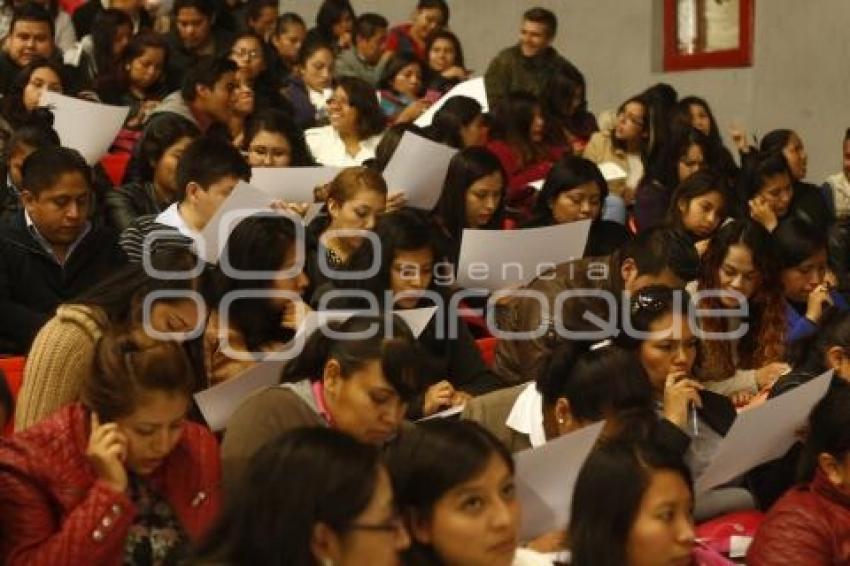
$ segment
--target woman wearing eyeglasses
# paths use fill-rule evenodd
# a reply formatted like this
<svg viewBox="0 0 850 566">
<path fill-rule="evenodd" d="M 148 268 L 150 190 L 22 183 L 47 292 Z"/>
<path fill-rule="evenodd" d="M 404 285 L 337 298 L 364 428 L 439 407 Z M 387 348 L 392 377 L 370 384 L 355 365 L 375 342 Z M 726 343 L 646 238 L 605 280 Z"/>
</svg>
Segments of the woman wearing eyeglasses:
<svg viewBox="0 0 850 566">
<path fill-rule="evenodd" d="M 519 535 L 521 511 L 514 484 L 514 463 L 510 454 L 498 440 L 477 424 L 466 421 L 450 421 L 438 419 L 420 424 L 388 448 L 387 461 L 397 502 L 411 537 L 411 546 L 404 556 L 405 564 L 420 566 L 543 566 L 552 564 L 548 558 L 531 550 L 519 548 Z"/>
<path fill-rule="evenodd" d="M 690 322 L 691 299 L 687 291 L 651 286 L 638 291 L 630 299 L 629 316 L 622 322 L 623 328 L 617 339 L 624 347 L 636 351 L 641 364 L 649 378 L 659 417 L 676 425 L 687 437 L 682 436 L 686 461 L 694 476 L 698 478 L 708 465 L 720 442 L 731 426 L 736 416 L 735 408 L 727 397 L 708 391 L 694 378 L 693 369 L 698 357 L 699 343 Z M 752 508 L 754 504 L 748 492 L 737 488 L 726 489 L 721 488 L 703 496 L 697 502 L 697 518 L 706 519 L 729 511 Z"/>
<path fill-rule="evenodd" d="M 192 564 L 279 565 L 328 566 L 334 564 L 360 564 L 374 566 L 395 566 L 399 564 L 398 553 L 409 547 L 410 539 L 397 514 L 389 475 L 375 447 L 360 442 L 337 430 L 322 428 L 300 428 L 278 437 L 261 449 L 251 461 L 239 490 L 199 550 Z"/>
<path fill-rule="evenodd" d="M 375 90 L 363 80 L 355 77 L 344 77 L 339 79 L 327 101 L 330 124 L 326 126 L 308 129 L 305 133 L 307 143 L 313 155 L 320 164 L 328 166 L 344 167 L 360 165 L 366 161 L 375 157 L 375 152 L 384 130 L 384 119 L 377 101 Z"/>
<path fill-rule="evenodd" d="M 232 46 L 229 58 L 237 64 L 238 76 L 252 86 L 255 94 L 255 106 L 259 109 L 274 108 L 291 114 L 293 110 L 290 104 L 279 92 L 280 80 L 271 69 L 269 54 L 262 39 L 252 32 L 248 31 L 238 35 Z"/>
<path fill-rule="evenodd" d="M 242 150 L 247 156 L 249 164 L 253 167 L 298 167 L 315 165 L 315 161 L 306 144 L 303 133 L 285 113 L 275 109 L 265 109 L 254 113 L 247 119 L 244 132 Z"/>
<path fill-rule="evenodd" d="M 625 222 L 625 211 L 619 210 L 617 219 L 612 215 L 617 207 L 634 205 L 636 189 L 644 175 L 648 157 L 653 145 L 653 134 L 651 126 L 650 106 L 647 100 L 640 95 L 629 99 L 619 107 L 616 121 L 612 128 L 594 133 L 591 137 L 582 156 L 598 164 L 613 162 L 627 173 L 626 179 L 611 182 L 609 186 L 611 193 L 605 218 Z M 622 204 L 618 203 L 613 197 L 622 198 Z"/>
</svg>

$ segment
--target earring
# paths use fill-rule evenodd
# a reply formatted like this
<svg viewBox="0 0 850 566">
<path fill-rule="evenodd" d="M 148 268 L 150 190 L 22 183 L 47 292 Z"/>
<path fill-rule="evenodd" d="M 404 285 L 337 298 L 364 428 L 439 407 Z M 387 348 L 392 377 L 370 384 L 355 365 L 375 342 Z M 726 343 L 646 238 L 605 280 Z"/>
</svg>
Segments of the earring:
<svg viewBox="0 0 850 566">
<path fill-rule="evenodd" d="M 564 424 L 564 422 L 565 422 L 563 418 L 558 418 L 558 423 L 560 424 Z"/>
</svg>

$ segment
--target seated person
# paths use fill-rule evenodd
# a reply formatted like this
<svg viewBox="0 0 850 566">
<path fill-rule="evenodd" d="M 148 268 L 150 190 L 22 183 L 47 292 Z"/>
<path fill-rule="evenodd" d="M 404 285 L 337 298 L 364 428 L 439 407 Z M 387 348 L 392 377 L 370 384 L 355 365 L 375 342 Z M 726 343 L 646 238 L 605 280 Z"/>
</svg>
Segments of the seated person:
<svg viewBox="0 0 850 566">
<path fill-rule="evenodd" d="M 42 147 L 26 158 L 22 170 L 21 194 L 24 210 L 19 213 L 12 224 L 0 230 L 0 319 L 3 323 L 0 327 L 1 349 L 7 353 L 25 354 L 39 329 L 52 315 L 57 305 L 77 295 L 93 285 L 126 260 L 117 245 L 114 232 L 89 222 L 88 215 L 93 196 L 91 172 L 83 157 L 75 150 L 59 147 Z"/>
<path fill-rule="evenodd" d="M 494 112 L 494 126 L 490 140 L 487 146 L 501 161 L 507 176 L 506 183 L 507 187 L 506 206 L 514 208 L 521 218 L 526 218 L 530 213 L 537 192 L 529 184 L 545 178 L 553 165 L 566 151 L 566 146 L 561 144 L 552 124 L 548 123 L 543 114 L 541 103 L 536 96 L 525 92 L 512 92 L 503 98 Z"/>
<path fill-rule="evenodd" d="M 847 563 L 850 559 L 850 472 L 847 465 L 850 460 L 850 387 L 842 385 L 830 390 L 814 409 L 809 419 L 807 437 L 803 451 L 799 477 L 800 482 L 775 503 L 760 526 L 747 554 L 747 564 L 758 566 L 797 564 L 825 565 Z"/>
<path fill-rule="evenodd" d="M 409 22 L 395 26 L 389 31 L 386 42 L 386 48 L 389 52 L 411 54 L 424 64 L 427 60 L 427 44 L 432 35 L 439 30 L 448 26 L 450 14 L 449 8 L 445 0 L 418 0 L 415 10 Z"/>
<path fill-rule="evenodd" d="M 110 224 L 120 232 L 124 230 L 139 216 L 160 213 L 173 203 L 178 193 L 176 185 L 175 172 L 183 153 L 191 142 L 200 135 L 197 126 L 175 114 L 161 117 L 146 130 L 137 149 L 141 159 L 140 176 L 139 180 L 125 184 L 107 193 L 105 199 Z"/>
<path fill-rule="evenodd" d="M 407 412 L 409 418 L 414 419 L 464 404 L 473 396 L 490 392 L 500 387 L 500 381 L 485 365 L 469 331 L 438 279 L 434 275 L 434 268 L 441 255 L 435 240 L 433 226 L 424 212 L 405 208 L 380 216 L 373 231 L 380 248 L 370 240 L 363 243 L 352 254 L 347 270 L 359 273 L 368 272 L 371 265 L 379 265 L 377 274 L 350 279 L 342 274 L 334 280 L 333 290 L 322 297 L 321 289 L 313 301 L 321 311 L 326 308 L 353 309 L 370 309 L 373 305 L 364 299 L 363 293 L 374 298 L 378 309 L 402 310 L 437 306 L 436 310 L 418 339 L 429 359 L 421 362 L 426 374 L 427 387 L 422 387 L 410 402 Z"/>
<path fill-rule="evenodd" d="M 207 132 L 212 125 L 228 126 L 234 111 L 234 95 L 238 85 L 236 74 L 237 68 L 236 63 L 226 58 L 205 58 L 186 72 L 184 80 L 180 89 L 168 95 L 151 113 L 146 129 L 166 114 L 175 114 L 191 122 L 202 132 Z"/>
<path fill-rule="evenodd" d="M 234 564 L 270 565 L 347 564 L 386 566 L 398 564 L 398 553 L 409 545 L 409 538 L 396 511 L 389 477 L 378 450 L 334 429 L 312 427 L 293 430 L 267 443 L 250 462 L 238 491 L 239 497 L 234 498 L 209 532 L 191 564 Z M 274 544 L 257 544 L 257 540 L 274 541 Z M 375 527 L 366 529 L 355 525 Z"/>
<path fill-rule="evenodd" d="M 245 19 L 246 29 L 257 35 L 265 41 L 267 41 L 274 31 L 278 16 L 278 3 L 274 0 L 249 0 L 245 10 Z"/>
<path fill-rule="evenodd" d="M 655 420 L 650 383 L 634 354 L 605 340 L 600 342 L 580 341 L 565 342 L 555 349 L 545 371 L 537 381 L 519 385 L 474 398 L 467 403 L 461 418 L 474 420 L 489 430 L 512 452 L 539 447 L 549 441 L 599 421 L 606 420 L 603 436 L 610 438 L 626 433 L 638 435 L 637 429 L 652 430 Z"/>
<path fill-rule="evenodd" d="M 641 365 L 648 376 L 659 420 L 667 421 L 679 428 L 681 443 L 679 452 L 685 455 L 686 462 L 694 476 L 698 477 L 705 471 L 723 438 L 736 418 L 736 412 L 729 398 L 704 389 L 694 377 L 693 370 L 699 347 L 699 340 L 691 324 L 693 307 L 687 291 L 661 286 L 649 286 L 638 291 L 630 297 L 628 313 L 623 315 L 628 323 L 617 336 L 616 343 L 635 352 Z M 701 494 L 697 500 L 694 514 L 703 521 L 727 512 L 752 509 L 755 503 L 749 491 L 738 486 L 742 480 L 737 480 L 726 486 L 718 487 Z"/>
<path fill-rule="evenodd" d="M 626 172 L 627 176 L 624 180 L 612 181 L 609 185 L 610 192 L 605 217 L 614 220 L 625 220 L 625 212 L 621 206 L 632 206 L 635 202 L 637 188 L 645 174 L 648 156 L 653 152 L 654 138 L 649 99 L 641 95 L 626 100 L 618 109 L 616 123 L 610 127 L 592 134 L 583 152 L 583 157 L 599 165 L 610 162 L 614 163 Z"/>
<path fill-rule="evenodd" d="M 334 74 L 338 78 L 346 76 L 352 76 L 362 79 L 373 87 L 377 87 L 388 59 L 384 50 L 384 45 L 387 35 L 388 22 L 383 16 L 373 13 L 363 13 L 357 19 L 354 26 L 354 46 L 340 53 L 335 62 Z"/>
<path fill-rule="evenodd" d="M 514 566 L 551 566 L 552 562 L 546 557 L 532 550 L 520 547 L 521 503 L 515 488 L 515 464 L 511 455 L 492 434 L 473 422 L 436 419 L 419 425 L 404 434 L 388 448 L 386 459 L 399 511 L 406 527 L 410 531 L 411 545 L 404 557 L 404 564 L 416 564 Z"/>
<path fill-rule="evenodd" d="M 168 87 L 173 90 L 180 88 L 184 75 L 203 57 L 222 57 L 228 53 L 233 39 L 229 32 L 217 24 L 216 3 L 212 0 L 175 0 L 172 9 L 174 25 L 173 31 L 167 36 L 169 53 L 166 80 Z"/>
<path fill-rule="evenodd" d="M 296 126 L 290 117 L 285 113 L 275 109 L 268 109 L 255 112 L 246 120 L 243 136 L 242 150 L 247 156 L 248 161 L 251 167 L 298 167 L 315 166 L 316 163 L 308 147 L 302 130 Z"/>
<path fill-rule="evenodd" d="M 542 188 L 536 197 L 531 220 L 525 224 L 523 228 L 548 226 L 590 219 L 591 223 L 584 253 L 585 257 L 609 255 L 632 237 L 627 229 L 620 223 L 602 219 L 605 201 L 608 195 L 608 185 L 595 163 L 578 156 L 563 155 L 553 166 L 549 172 Z"/>
<path fill-rule="evenodd" d="M 314 294 L 321 286 L 331 281 L 335 272 L 344 268 L 357 248 L 363 244 L 364 238 L 358 234 L 344 231 L 373 230 L 377 217 L 385 211 L 387 203 L 387 188 L 383 177 L 371 168 L 363 167 L 352 167 L 342 170 L 327 186 L 325 213 L 317 215 L 306 228 L 307 245 L 305 269 L 311 285 L 306 295 L 312 304 Z"/>
<path fill-rule="evenodd" d="M 779 375 L 789 368 L 783 361 L 786 353 L 785 334 L 786 307 L 780 279 L 779 259 L 769 233 L 758 223 L 748 219 L 729 221 L 716 233 L 702 258 L 700 273 L 695 288 L 699 292 L 725 291 L 724 296 L 708 296 L 697 299 L 698 308 L 717 310 L 747 308 L 745 316 L 701 316 L 698 320 L 703 331 L 714 333 L 733 333 L 742 323 L 747 325 L 746 332 L 739 338 L 703 339 L 700 343 L 700 354 L 694 373 L 707 389 L 731 397 L 736 404 L 744 405 L 761 390 L 771 386 Z M 740 293 L 739 298 L 731 293 Z"/>
<path fill-rule="evenodd" d="M 272 72 L 281 82 L 289 75 L 296 64 L 299 52 L 307 32 L 306 24 L 300 16 L 292 12 L 286 12 L 278 17 L 274 31 L 268 40 L 273 48 L 276 55 L 271 63 Z"/>
<path fill-rule="evenodd" d="M 827 277 L 828 265 L 828 243 L 825 233 L 799 217 L 791 216 L 779 222 L 773 233 L 774 244 L 780 259 L 780 275 L 783 293 L 786 301 L 786 325 L 785 336 L 786 342 L 790 343 L 813 333 L 827 311 L 832 309 L 847 310 L 848 306 L 846 300 L 832 286 Z"/>
<path fill-rule="evenodd" d="M 86 87 L 82 78 L 75 68 L 62 63 L 61 51 L 55 42 L 54 35 L 55 24 L 46 8 L 33 2 L 27 2 L 15 8 L 8 34 L 4 39 L 2 53 L 0 53 L 0 95 L 8 94 L 13 81 L 22 68 L 37 58 L 49 59 L 64 70 L 63 82 L 64 90 L 69 93 L 77 93 Z"/>
<path fill-rule="evenodd" d="M 177 343 L 153 341 L 139 326 L 127 330 L 113 329 L 99 342 L 94 370 L 85 382 L 81 402 L 70 404 L 0 446 L 0 558 L 5 564 L 98 563 L 177 563 L 207 530 L 219 511 L 221 478 L 217 442 L 209 430 L 185 419 L 191 403 L 194 378 L 189 358 Z"/>
<path fill-rule="evenodd" d="M 344 49 L 351 47 L 352 39 L 352 29 L 356 16 L 349 0 L 322 0 L 316 14 L 316 25 L 308 31 L 306 40 L 319 39 L 331 46 L 335 55 Z"/>
<path fill-rule="evenodd" d="M 174 202 L 158 215 L 146 215 L 138 217 L 121 234 L 120 245 L 131 261 L 140 262 L 145 239 L 153 231 L 165 228 L 175 234 L 176 239 L 189 246 L 201 240 L 201 232 L 220 206 L 228 197 L 240 180 L 250 180 L 250 168 L 241 153 L 228 142 L 218 137 L 209 135 L 197 138 L 188 145 L 177 165 L 175 175 L 177 191 Z"/>
<path fill-rule="evenodd" d="M 343 77 L 338 81 L 331 97 L 327 100 L 330 125 L 308 129 L 305 133 L 305 138 L 311 153 L 317 162 L 325 166 L 344 167 L 357 166 L 374 157 L 384 129 L 384 122 L 374 89 L 360 79 L 353 77 Z"/>
<path fill-rule="evenodd" d="M 549 77 L 558 72 L 565 72 L 575 77 L 581 73 L 552 46 L 557 32 L 557 18 L 551 11 L 538 7 L 527 10 L 523 15 L 519 41 L 516 45 L 506 48 L 490 61 L 485 74 L 486 91 L 491 108 L 496 107 L 510 92 L 523 91 L 538 96 L 546 94 L 544 88 Z"/>
<path fill-rule="evenodd" d="M 288 76 L 283 85 L 283 93 L 294 109 L 294 118 L 297 125 L 304 129 L 326 125 L 329 120 L 328 98 L 332 96 L 332 77 L 335 56 L 331 47 L 318 37 L 308 38 L 301 45 L 292 73 Z"/>
<path fill-rule="evenodd" d="M 433 34 L 427 45 L 427 63 L 424 80 L 427 89 L 443 94 L 447 93 L 452 88 L 458 84 L 470 78 L 472 71 L 468 70 L 465 65 L 463 51 L 459 38 L 449 30 L 443 29 Z"/>
<path fill-rule="evenodd" d="M 44 121 L 33 116 L 29 123 L 17 128 L 9 140 L 7 160 L 5 164 L 5 173 L 0 180 L 0 226 L 11 224 L 20 212 L 23 206 L 20 195 L 20 189 L 22 181 L 22 164 L 27 157 L 41 147 L 57 147 L 61 144 L 58 136 L 49 124 Z"/>
<path fill-rule="evenodd" d="M 638 566 L 668 564 L 719 566 L 733 564 L 696 543 L 693 512 L 694 493 L 692 475 L 679 457 L 647 444 L 618 442 L 596 448 L 585 463 L 577 479 L 569 524 L 571 563 L 575 566 L 594 566 L 599 565 Z"/>
<path fill-rule="evenodd" d="M 307 311 L 302 298 L 309 281 L 301 269 L 293 273 L 283 273 L 293 269 L 299 247 L 303 247 L 303 242 L 296 241 L 296 229 L 291 219 L 274 213 L 268 214 L 258 213 L 239 222 L 228 237 L 219 265 L 213 272 L 214 304 L 218 305 L 210 314 L 204 336 L 204 368 L 208 385 L 214 385 L 232 378 L 260 362 L 266 352 L 281 350 L 294 336 Z M 227 312 L 222 312 L 222 301 L 228 301 L 228 296 L 247 291 L 263 291 L 276 294 L 271 296 L 238 298 L 226 306 Z M 272 277 L 257 278 L 233 274 L 233 269 L 239 272 L 277 274 Z M 222 268 L 226 259 L 228 268 Z"/>
<path fill-rule="evenodd" d="M 82 385 L 92 371 L 97 343 L 109 328 L 147 323 L 150 332 L 173 333 L 179 338 L 200 334 L 206 317 L 205 296 L 197 294 L 206 288 L 206 273 L 174 279 L 157 277 L 155 272 L 150 274 L 141 263 L 128 263 L 80 295 L 60 305 L 55 314 L 38 332 L 27 357 L 15 418 L 15 431 L 21 431 L 37 423 L 64 405 L 79 401 Z M 190 272 L 199 261 L 190 251 L 176 247 L 163 247 L 151 254 L 149 265 L 160 272 Z M 145 299 L 153 293 L 162 293 L 162 297 L 145 304 Z"/>
<path fill-rule="evenodd" d="M 559 293 L 571 290 L 589 290 L 607 292 L 619 304 L 623 294 L 631 294 L 648 285 L 666 285 L 679 288 L 697 276 L 698 257 L 692 244 L 674 231 L 666 228 L 653 228 L 639 235 L 608 257 L 588 258 L 563 263 L 522 287 L 545 294 L 546 306 L 527 296 L 512 296 L 497 308 L 496 318 L 499 330 L 512 332 L 533 331 L 543 324 L 549 327 L 548 334 L 540 338 L 500 339 L 496 348 L 494 369 L 507 383 L 516 384 L 539 378 L 552 349 L 566 338 L 557 334 L 551 310 Z M 585 295 L 571 297 L 564 301 L 559 325 L 568 330 L 587 327 L 586 312 L 609 320 L 613 306 L 598 296 Z"/>
<path fill-rule="evenodd" d="M 385 67 L 379 83 L 380 91 L 380 107 L 388 123 L 394 124 L 409 122 L 413 122 L 425 112 L 439 93 L 425 93 L 423 79 L 423 63 L 411 54 L 396 54 L 391 57 Z"/>
<path fill-rule="evenodd" d="M 0 159 L 7 159 L 9 149 L 6 143 L 13 133 L 23 126 L 33 121 L 37 121 L 52 125 L 52 116 L 48 117 L 50 112 L 41 107 L 41 98 L 45 91 L 63 93 L 63 75 L 60 65 L 42 58 L 36 58 L 22 68 L 13 81 L 7 93 L 0 100 Z"/>
<path fill-rule="evenodd" d="M 440 197 L 433 214 L 443 255 L 456 268 L 458 263 L 463 232 L 466 229 L 477 229 L 498 230 L 503 228 L 504 218 L 504 203 L 506 176 L 500 161 L 496 155 L 485 147 L 471 147 L 462 150 L 455 154 L 450 161 Z"/>
<path fill-rule="evenodd" d="M 339 430 L 365 443 L 381 446 L 397 435 L 403 423 L 406 404 L 420 387 L 419 350 L 407 325 L 398 317 L 368 317 L 355 315 L 342 323 L 329 325 L 334 332 L 317 331 L 310 336 L 299 355 L 284 367 L 279 385 L 262 389 L 247 397 L 229 419 L 222 444 L 222 460 L 226 490 L 229 495 L 240 486 L 249 461 L 266 443 L 295 428 L 324 426 Z M 367 337 L 355 340 L 346 334 Z"/>
</svg>

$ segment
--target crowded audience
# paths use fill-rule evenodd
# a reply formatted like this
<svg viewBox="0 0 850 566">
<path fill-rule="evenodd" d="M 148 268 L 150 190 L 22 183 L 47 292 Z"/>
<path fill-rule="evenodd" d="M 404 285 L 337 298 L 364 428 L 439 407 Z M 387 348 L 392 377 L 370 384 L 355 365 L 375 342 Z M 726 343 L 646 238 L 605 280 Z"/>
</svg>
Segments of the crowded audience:
<svg viewBox="0 0 850 566">
<path fill-rule="evenodd" d="M 735 127 L 727 149 L 712 101 L 663 83 L 614 94 L 617 108 L 589 108 L 588 97 L 606 78 L 584 73 L 567 58 L 556 13 L 530 6 L 516 22 L 518 39 L 489 45 L 488 63 L 476 71 L 467 64 L 471 39 L 453 28 L 446 0 L 408 0 L 407 21 L 390 21 L 377 2 L 359 14 L 349 0 L 323 0 L 309 17 L 282 10 L 275 0 L 84 1 L 12 0 L 0 6 L 0 539 L 0 564 L 24 564 L 542 566 L 697 566 L 850 563 L 850 291 L 850 128 L 835 144 L 835 174 L 817 180 L 809 169 L 804 131 L 779 122 L 758 139 Z M 745 427 L 766 416 L 764 457 L 746 467 L 717 462 Z M 69 128 L 66 100 L 98 112 L 126 108 L 114 127 L 96 118 Z M 544 258 L 531 273 L 509 274 L 527 255 Z M 558 495 L 534 492 L 544 480 Z M 477 277 L 480 265 L 501 273 Z"/>
</svg>

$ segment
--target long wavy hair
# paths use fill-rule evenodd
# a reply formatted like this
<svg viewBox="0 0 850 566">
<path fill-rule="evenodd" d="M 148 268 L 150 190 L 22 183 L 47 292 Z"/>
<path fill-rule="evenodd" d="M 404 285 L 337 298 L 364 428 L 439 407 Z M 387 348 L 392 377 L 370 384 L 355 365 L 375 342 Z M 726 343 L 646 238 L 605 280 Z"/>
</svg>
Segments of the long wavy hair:
<svg viewBox="0 0 850 566">
<path fill-rule="evenodd" d="M 780 266 L 770 234 L 759 224 L 749 220 L 737 220 L 727 224 L 716 233 L 702 259 L 702 266 L 698 281 L 698 290 L 719 289 L 719 271 L 730 248 L 734 245 L 742 245 L 749 249 L 761 280 L 749 302 L 748 331 L 737 343 L 737 352 L 732 351 L 734 343 L 729 340 L 701 340 L 702 356 L 695 372 L 701 379 L 714 380 L 727 378 L 734 374 L 736 369 L 735 359 L 737 354 L 737 368 L 752 369 L 761 367 L 768 363 L 781 361 L 785 358 L 786 309 L 780 277 Z M 724 332 L 729 330 L 726 319 L 721 317 L 701 317 L 701 325 L 704 332 Z M 724 309 L 718 297 L 700 299 L 699 304 L 700 309 Z"/>
</svg>

